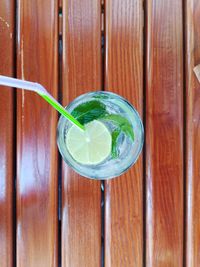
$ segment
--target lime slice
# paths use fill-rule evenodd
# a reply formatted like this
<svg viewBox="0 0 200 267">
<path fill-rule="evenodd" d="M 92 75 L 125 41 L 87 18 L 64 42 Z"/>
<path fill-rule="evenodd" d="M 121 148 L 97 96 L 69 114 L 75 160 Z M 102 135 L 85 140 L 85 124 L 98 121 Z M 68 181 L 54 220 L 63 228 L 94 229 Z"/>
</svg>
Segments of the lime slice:
<svg viewBox="0 0 200 267">
<path fill-rule="evenodd" d="M 65 141 L 69 152 L 74 159 L 78 162 L 82 164 L 98 164 L 105 160 L 109 156 L 111 152 L 112 138 L 110 133 L 106 126 L 102 122 L 94 120 L 89 123 L 85 125 L 85 131 L 81 131 L 77 126 L 73 125 L 69 130 L 66 135 Z"/>
</svg>

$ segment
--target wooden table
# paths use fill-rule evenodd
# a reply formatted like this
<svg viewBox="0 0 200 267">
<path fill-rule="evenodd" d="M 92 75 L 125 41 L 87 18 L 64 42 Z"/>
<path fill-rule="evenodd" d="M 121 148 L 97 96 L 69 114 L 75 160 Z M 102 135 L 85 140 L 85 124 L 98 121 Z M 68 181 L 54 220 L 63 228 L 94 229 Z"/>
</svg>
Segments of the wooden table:
<svg viewBox="0 0 200 267">
<path fill-rule="evenodd" d="M 97 90 L 109 90 L 126 97 L 137 109 L 143 118 L 146 136 L 143 154 L 132 168 L 121 177 L 103 182 L 86 179 L 73 172 L 61 159 L 56 146 L 56 130 L 58 115 L 45 101 L 33 93 L 0 87 L 0 267 L 7 267 L 140 267 L 200 267 L 200 86 L 193 72 L 193 67 L 200 63 L 200 0 L 105 0 L 48 0 L 0 0 L 0 74 L 16 77 L 41 83 L 64 105 L 82 93 Z"/>
</svg>

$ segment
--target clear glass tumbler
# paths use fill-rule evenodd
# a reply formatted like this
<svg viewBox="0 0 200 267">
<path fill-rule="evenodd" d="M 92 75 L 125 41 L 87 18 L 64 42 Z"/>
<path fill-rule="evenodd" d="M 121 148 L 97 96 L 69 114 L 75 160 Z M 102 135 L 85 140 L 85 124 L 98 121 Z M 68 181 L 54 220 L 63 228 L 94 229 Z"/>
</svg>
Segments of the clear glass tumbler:
<svg viewBox="0 0 200 267">
<path fill-rule="evenodd" d="M 57 142 L 59 150 L 65 162 L 73 169 L 79 174 L 88 178 L 99 179 L 109 179 L 120 175 L 126 171 L 135 163 L 139 156 L 142 150 L 144 139 L 144 131 L 142 122 L 140 117 L 138 113 L 135 109 L 127 100 L 120 96 L 110 92 L 98 91 L 84 94 L 78 97 L 71 102 L 66 108 L 67 111 L 71 113 L 76 107 L 84 103 L 91 101 L 99 101 L 106 106 L 106 110 L 108 114 L 115 114 L 125 118 L 129 121 L 134 133 L 134 140 L 131 140 L 125 131 L 120 134 L 117 140 L 117 146 L 118 156 L 114 158 L 110 155 L 102 162 L 98 164 L 94 165 L 86 165 L 78 163 L 71 155 L 68 150 L 65 142 L 66 134 L 69 129 L 72 125 L 65 117 L 61 116 L 58 123 L 57 132 Z M 116 128 L 116 124 L 111 121 L 107 120 L 105 121 L 102 117 L 98 120 L 105 124 L 111 133 Z"/>
</svg>

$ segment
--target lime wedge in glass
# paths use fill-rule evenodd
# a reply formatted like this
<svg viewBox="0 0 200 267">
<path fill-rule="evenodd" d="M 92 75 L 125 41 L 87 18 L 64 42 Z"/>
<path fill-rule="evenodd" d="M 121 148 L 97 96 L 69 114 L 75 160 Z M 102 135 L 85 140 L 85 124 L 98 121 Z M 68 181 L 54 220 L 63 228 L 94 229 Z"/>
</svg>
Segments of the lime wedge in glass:
<svg viewBox="0 0 200 267">
<path fill-rule="evenodd" d="M 109 156 L 111 152 L 112 138 L 110 133 L 106 126 L 102 122 L 95 120 L 85 124 L 85 130 L 83 131 L 73 125 L 66 134 L 65 142 L 68 150 L 71 155 L 78 163 L 85 164 L 98 164 L 105 160 Z"/>
</svg>

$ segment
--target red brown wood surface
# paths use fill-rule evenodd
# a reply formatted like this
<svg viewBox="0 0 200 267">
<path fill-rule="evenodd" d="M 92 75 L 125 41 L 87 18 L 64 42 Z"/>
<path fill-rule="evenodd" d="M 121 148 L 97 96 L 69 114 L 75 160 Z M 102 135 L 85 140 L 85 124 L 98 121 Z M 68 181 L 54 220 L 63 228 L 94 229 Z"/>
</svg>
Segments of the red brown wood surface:
<svg viewBox="0 0 200 267">
<path fill-rule="evenodd" d="M 142 117 L 143 87 L 143 18 L 142 1 L 138 0 L 113 1 L 107 0 L 105 8 L 106 12 L 106 35 L 105 76 L 105 89 L 119 94 L 128 99 L 136 108 Z M 110 181 L 105 181 L 105 267 L 118 266 L 142 266 L 143 258 L 143 218 L 142 183 L 143 179 L 142 162 L 142 155 L 137 162 L 125 175 Z"/>
<path fill-rule="evenodd" d="M 80 94 L 95 90 L 101 90 L 101 56 L 100 23 L 100 0 L 68 0 L 63 2 L 63 104 L 66 105 L 72 100 Z M 63 162 L 63 184 L 62 191 L 63 195 L 62 220 L 62 267 L 69 267 L 92 266 L 96 267 L 100 266 L 101 256 L 101 197 L 100 182 L 87 179 L 79 176 L 73 171 Z"/>
<path fill-rule="evenodd" d="M 187 216 L 187 222 L 186 241 L 187 239 L 186 251 L 187 267 L 193 267 L 200 266 L 200 194 L 200 120 L 200 85 L 193 71 L 193 68 L 200 63 L 200 2 L 197 0 L 188 0 L 185 7 L 186 13 L 186 24 L 185 22 L 186 38 L 186 88 L 187 126 L 186 135 L 187 145 L 186 156 L 187 168 L 186 172 L 187 182 Z"/>
<path fill-rule="evenodd" d="M 146 266 L 151 267 L 173 267 L 182 266 L 183 252 L 183 148 L 183 87 L 183 68 L 182 57 L 183 53 L 182 46 L 183 35 L 182 28 L 182 0 L 170 0 L 166 1 L 154 0 L 149 0 L 147 3 L 147 41 L 146 39 L 147 48 L 146 93 L 146 196 Z"/>
<path fill-rule="evenodd" d="M 0 267 L 13 267 L 13 249 L 12 222 L 12 208 L 13 199 L 12 201 L 13 185 L 13 89 L 0 86 L 0 91 Z M 10 0 L 1 1 L 0 16 L 0 75 L 13 76 L 14 65 L 13 58 L 13 46 L 14 24 L 14 1 Z"/>
<path fill-rule="evenodd" d="M 59 7 L 62 8 L 62 0 L 59 0 Z"/>
<path fill-rule="evenodd" d="M 17 94 L 17 267 L 27 266 L 32 267 L 57 266 L 57 158 L 56 137 L 57 113 L 53 108 L 37 95 L 31 92 L 18 91 Z M 18 33 L 17 42 L 17 69 L 18 77 L 27 80 L 35 81 L 41 83 L 55 98 L 57 95 L 57 73 L 58 67 L 57 60 L 58 56 L 57 37 L 57 13 L 58 9 L 56 1 L 38 0 L 34 1 L 22 0 L 18 2 L 18 22 L 17 29 Z"/>
</svg>

